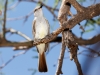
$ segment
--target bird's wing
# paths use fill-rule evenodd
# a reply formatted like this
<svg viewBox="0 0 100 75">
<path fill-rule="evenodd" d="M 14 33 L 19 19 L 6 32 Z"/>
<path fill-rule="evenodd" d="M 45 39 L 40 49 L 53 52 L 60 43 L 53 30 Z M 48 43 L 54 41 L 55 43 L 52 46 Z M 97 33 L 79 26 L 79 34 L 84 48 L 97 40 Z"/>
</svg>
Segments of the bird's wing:
<svg viewBox="0 0 100 75">
<path fill-rule="evenodd" d="M 35 37 L 36 32 L 35 27 L 36 23 L 36 19 L 35 17 L 32 23 L 32 31 L 34 39 L 34 42 L 36 40 Z M 39 52 L 37 45 L 36 47 L 38 52 Z"/>
<path fill-rule="evenodd" d="M 47 19 L 45 19 L 48 26 L 48 34 L 50 34 L 50 25 Z"/>
<path fill-rule="evenodd" d="M 48 34 L 50 34 L 50 27 L 49 23 L 47 19 L 45 19 L 48 26 Z M 45 51 L 47 51 L 48 50 L 49 52 L 49 43 L 44 44 L 47 45 L 45 47 Z"/>
<path fill-rule="evenodd" d="M 36 19 L 35 17 L 32 23 L 32 29 L 33 37 L 35 37 L 35 31 L 36 33 L 35 28 L 36 23 L 35 25 L 36 21 Z"/>
</svg>

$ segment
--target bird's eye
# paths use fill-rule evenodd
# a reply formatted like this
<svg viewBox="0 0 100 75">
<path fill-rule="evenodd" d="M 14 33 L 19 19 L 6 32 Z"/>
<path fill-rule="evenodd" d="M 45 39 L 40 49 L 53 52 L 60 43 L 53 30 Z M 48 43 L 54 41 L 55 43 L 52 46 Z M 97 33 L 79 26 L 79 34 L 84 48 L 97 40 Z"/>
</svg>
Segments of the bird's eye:
<svg viewBox="0 0 100 75">
<path fill-rule="evenodd" d="M 37 9 L 35 9 L 34 11 L 35 13 Z"/>
</svg>

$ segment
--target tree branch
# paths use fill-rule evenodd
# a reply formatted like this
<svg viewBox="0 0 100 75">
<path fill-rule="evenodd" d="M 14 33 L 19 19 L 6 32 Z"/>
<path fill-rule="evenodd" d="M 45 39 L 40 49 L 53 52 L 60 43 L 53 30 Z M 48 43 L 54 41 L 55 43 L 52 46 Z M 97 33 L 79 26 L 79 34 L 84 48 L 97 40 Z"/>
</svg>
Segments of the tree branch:
<svg viewBox="0 0 100 75">
<path fill-rule="evenodd" d="M 33 9 L 32 11 L 27 14 L 27 15 L 14 18 L 7 18 L 7 21 L 12 21 L 16 20 L 25 19 L 25 20 L 30 16 L 33 14 Z"/>
<path fill-rule="evenodd" d="M 5 42 L 5 38 L 6 26 L 6 19 L 7 7 L 8 0 L 6 0 L 5 3 L 4 9 L 4 13 L 3 24 L 3 39 Z"/>
<path fill-rule="evenodd" d="M 82 11 L 86 8 L 82 6 L 75 0 L 65 0 L 68 2 L 73 5 L 78 12 L 84 12 Z"/>
<path fill-rule="evenodd" d="M 6 9 L 9 10 L 14 9 L 20 2 L 19 0 L 18 2 L 17 2 L 10 7 Z"/>
<path fill-rule="evenodd" d="M 60 23 L 60 26 L 62 26 L 63 22 L 66 21 L 67 21 L 67 17 L 70 10 L 70 4 L 65 2 L 65 0 L 62 0 L 61 6 L 58 14 L 58 19 Z M 65 52 L 66 47 L 65 40 L 65 35 L 63 35 L 67 32 L 65 31 L 66 30 L 62 31 L 62 46 L 59 58 L 57 67 L 56 74 L 54 75 L 58 75 L 63 74 L 62 71 L 63 60 Z"/>
<path fill-rule="evenodd" d="M 57 17 L 55 13 L 54 12 L 54 11 L 58 11 L 58 9 L 54 8 L 51 7 L 45 4 L 40 0 L 39 1 L 33 0 L 19 0 L 21 1 L 25 1 L 37 3 L 41 4 L 48 9 L 53 16 L 57 19 Z"/>
<path fill-rule="evenodd" d="M 33 43 L 33 42 L 33 41 L 15 42 L 7 41 L 4 43 L 1 39 L 0 44 L 0 46 L 3 47 L 10 47 L 23 46 L 27 46 L 32 47 L 33 46 L 33 47 L 38 44 L 42 43 L 46 43 L 52 41 L 53 43 L 53 41 L 57 42 L 58 41 L 56 40 L 61 38 L 56 38 L 58 34 L 60 34 L 63 30 L 67 28 L 71 29 L 77 24 L 83 20 L 88 19 L 90 19 L 98 15 L 100 15 L 100 3 L 92 6 L 87 7 L 87 10 L 83 10 L 86 12 L 82 13 L 79 13 L 72 18 L 67 21 L 59 28 L 50 34 L 46 37 L 42 39 Z M 99 37 L 100 39 L 100 34 L 97 36 L 96 36 L 89 40 L 79 39 L 77 39 L 77 43 L 80 45 L 84 45 L 82 44 L 86 45 L 93 44 L 99 41 L 100 41 Z M 60 39 L 59 42 L 61 42 Z M 33 44 L 32 46 L 32 42 Z"/>
<path fill-rule="evenodd" d="M 60 34 L 63 30 L 67 28 L 71 29 L 77 24 L 83 20 L 88 19 L 90 19 L 98 15 L 100 15 L 100 11 L 99 13 L 100 9 L 100 3 L 92 6 L 90 6 L 86 8 L 88 10 L 84 10 L 84 12 L 79 13 L 72 18 L 70 19 L 64 23 L 63 24 L 62 26 L 55 31 L 49 35 L 47 36 L 50 36 L 43 39 L 42 40 L 32 44 L 34 45 L 38 43 L 46 43 L 51 41 L 56 38 L 58 34 Z M 91 16 L 91 14 L 92 14 L 92 15 Z M 85 16 L 84 17 L 84 15 L 85 15 Z"/>
<path fill-rule="evenodd" d="M 36 45 L 33 45 L 33 39 L 32 41 L 28 41 L 18 42 L 8 41 L 4 42 L 0 39 L 1 40 L 0 43 L 0 47 L 16 47 L 23 46 L 27 47 L 25 46 L 30 47 L 34 47 Z M 75 38 L 76 42 L 77 40 L 78 45 L 90 45 L 98 42 L 99 40 L 100 42 L 100 33 L 99 35 L 92 37 L 94 38 L 89 39 Z M 57 37 L 51 41 L 50 40 L 51 43 L 58 42 L 60 43 L 62 38 L 63 37 L 58 36 L 60 37 Z M 44 39 L 45 39 L 45 38 L 44 37 Z"/>
<path fill-rule="evenodd" d="M 74 61 L 76 65 L 79 75 L 83 75 L 81 66 L 78 60 L 77 55 L 74 57 Z"/>
<path fill-rule="evenodd" d="M 9 30 L 8 28 L 6 32 L 11 32 L 13 35 L 14 33 L 19 35 L 25 38 L 26 40 L 31 41 L 31 39 L 27 36 L 19 31 L 17 31 L 13 29 L 10 28 Z"/>
<path fill-rule="evenodd" d="M 15 58 L 21 55 L 26 53 L 28 51 L 21 51 L 23 52 L 19 52 L 19 53 L 14 55 L 5 63 L 3 63 L 0 67 L 0 71 L 2 69 L 7 65 Z"/>
<path fill-rule="evenodd" d="M 64 41 L 64 32 L 62 32 L 62 37 L 63 35 L 62 42 L 62 47 L 59 58 L 57 67 L 56 74 L 54 75 L 58 75 L 63 74 L 62 72 L 62 68 L 64 55 L 66 48 Z"/>
<path fill-rule="evenodd" d="M 40 0 L 39 1 L 33 0 L 18 0 L 20 1 L 24 1 L 33 2 L 37 4 L 40 3 L 47 8 L 51 10 L 59 11 L 59 9 L 53 8 L 45 4 Z"/>
</svg>

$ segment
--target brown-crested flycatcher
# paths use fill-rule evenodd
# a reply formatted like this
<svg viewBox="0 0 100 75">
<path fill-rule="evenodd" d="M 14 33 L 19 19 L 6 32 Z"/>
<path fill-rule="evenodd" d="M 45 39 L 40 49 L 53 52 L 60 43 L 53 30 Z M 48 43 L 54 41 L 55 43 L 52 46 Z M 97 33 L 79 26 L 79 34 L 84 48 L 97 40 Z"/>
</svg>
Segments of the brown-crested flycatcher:
<svg viewBox="0 0 100 75">
<path fill-rule="evenodd" d="M 41 6 L 37 6 L 34 10 L 34 17 L 36 18 L 34 18 L 32 26 L 34 26 L 32 28 L 33 32 L 32 30 L 34 37 L 35 41 L 37 39 L 41 39 L 45 37 L 45 36 L 49 34 L 50 30 L 49 24 L 47 20 L 45 18 L 43 14 L 42 8 L 42 4 Z M 39 56 L 38 67 L 39 72 L 47 72 L 48 70 L 46 62 L 45 53 L 47 51 L 48 47 L 49 44 L 47 43 L 43 43 L 36 46 Z"/>
</svg>

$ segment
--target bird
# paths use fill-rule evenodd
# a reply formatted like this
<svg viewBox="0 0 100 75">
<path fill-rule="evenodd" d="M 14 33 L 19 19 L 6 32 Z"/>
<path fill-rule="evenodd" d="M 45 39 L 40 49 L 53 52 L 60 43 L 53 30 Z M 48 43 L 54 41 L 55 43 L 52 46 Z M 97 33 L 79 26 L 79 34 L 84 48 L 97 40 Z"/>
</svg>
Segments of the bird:
<svg viewBox="0 0 100 75">
<path fill-rule="evenodd" d="M 36 6 L 36 8 L 34 10 L 34 19 L 32 25 L 32 32 L 34 36 L 33 36 L 35 41 L 39 39 L 41 39 L 47 36 L 50 32 L 50 26 L 48 21 L 44 16 L 42 9 L 43 5 L 39 5 L 41 6 Z M 41 43 L 43 44 L 36 45 L 37 50 L 38 54 L 38 58 L 39 56 L 38 61 L 38 71 L 41 72 L 47 72 L 48 70 L 46 60 L 45 53 L 48 49 L 49 45 L 49 43 Z"/>
</svg>

